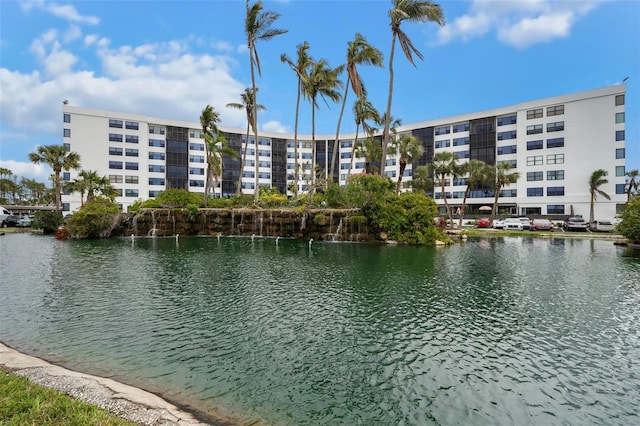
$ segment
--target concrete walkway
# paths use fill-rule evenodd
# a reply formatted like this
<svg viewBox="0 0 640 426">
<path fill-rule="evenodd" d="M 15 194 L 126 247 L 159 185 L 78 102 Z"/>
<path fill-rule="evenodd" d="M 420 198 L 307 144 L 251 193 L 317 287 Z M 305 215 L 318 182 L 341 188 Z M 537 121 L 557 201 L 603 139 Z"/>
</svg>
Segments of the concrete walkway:
<svg viewBox="0 0 640 426">
<path fill-rule="evenodd" d="M 117 415 L 140 425 L 159 426 L 198 426 L 205 425 L 230 426 L 240 424 L 228 419 L 222 419 L 204 422 L 198 419 L 191 413 L 181 410 L 174 405 L 154 394 L 110 379 L 72 371 L 62 367 L 51 364 L 41 359 L 21 353 L 0 343 L 0 364 L 14 373 L 27 377 L 32 382 L 45 387 L 54 389 L 69 395 L 75 398 L 106 409 Z"/>
</svg>

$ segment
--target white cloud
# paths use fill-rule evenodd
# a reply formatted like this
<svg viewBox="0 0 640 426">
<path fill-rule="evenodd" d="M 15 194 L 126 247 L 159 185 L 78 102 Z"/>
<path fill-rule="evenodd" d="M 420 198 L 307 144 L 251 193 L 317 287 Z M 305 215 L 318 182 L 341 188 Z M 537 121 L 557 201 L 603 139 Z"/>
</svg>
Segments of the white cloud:
<svg viewBox="0 0 640 426">
<path fill-rule="evenodd" d="M 291 133 L 290 129 L 286 126 L 281 123 L 282 122 L 272 120 L 267 122 L 262 125 L 262 131 L 281 133 Z"/>
<path fill-rule="evenodd" d="M 457 39 L 465 41 L 484 36 L 491 31 L 496 30 L 498 41 L 519 48 L 525 48 L 537 43 L 549 41 L 558 38 L 569 36 L 572 27 L 580 17 L 584 16 L 594 8 L 596 3 L 592 1 L 577 1 L 565 0 L 561 1 L 539 0 L 499 1 L 489 0 L 474 0 L 468 13 L 455 19 L 449 24 L 439 29 L 438 35 L 440 44 L 445 44 Z"/>
<path fill-rule="evenodd" d="M 28 162 L 22 162 L 11 160 L 0 160 L 0 167 L 6 168 L 12 171 L 15 176 L 22 177 L 30 179 L 34 179 L 38 181 L 48 183 L 49 176 L 53 173 L 50 167 L 39 164 L 35 164 Z"/>
<path fill-rule="evenodd" d="M 33 0 L 22 2 L 20 5 L 23 11 L 28 12 L 36 8 L 47 12 L 57 17 L 65 19 L 71 22 L 92 25 L 97 25 L 100 21 L 99 17 L 95 16 L 84 16 L 79 13 L 74 6 L 68 5 L 62 5 L 52 2 L 46 2 L 43 0 Z"/>
</svg>

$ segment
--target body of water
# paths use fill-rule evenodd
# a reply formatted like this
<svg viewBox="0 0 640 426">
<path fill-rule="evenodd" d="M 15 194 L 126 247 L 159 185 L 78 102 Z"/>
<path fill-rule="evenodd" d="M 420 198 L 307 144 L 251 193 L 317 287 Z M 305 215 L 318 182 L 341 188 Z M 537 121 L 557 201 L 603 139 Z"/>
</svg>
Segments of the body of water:
<svg viewBox="0 0 640 426">
<path fill-rule="evenodd" d="M 529 238 L 478 239 L 446 248 L 361 245 L 252 238 L 156 238 L 56 241 L 52 237 L 26 234 L 8 234 L 0 238 L 0 340 L 12 347 L 80 371 L 105 376 L 150 390 L 204 413 L 223 409 L 244 419 L 279 425 L 451 425 L 455 424 L 580 425 L 640 425 L 640 257 L 607 241 Z"/>
</svg>

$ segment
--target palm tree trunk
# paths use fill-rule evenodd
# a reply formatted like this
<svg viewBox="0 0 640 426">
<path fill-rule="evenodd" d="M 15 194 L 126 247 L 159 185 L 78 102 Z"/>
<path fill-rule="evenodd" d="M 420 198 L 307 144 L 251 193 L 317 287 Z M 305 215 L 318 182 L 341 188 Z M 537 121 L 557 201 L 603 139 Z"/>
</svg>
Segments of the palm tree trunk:
<svg viewBox="0 0 640 426">
<path fill-rule="evenodd" d="M 449 207 L 445 191 L 445 179 L 446 175 L 442 173 L 441 180 L 441 192 L 444 202 L 447 213 L 447 218 L 448 216 L 449 221 L 447 224 L 447 228 L 449 227 L 449 223 L 453 224 L 453 221 Z"/>
<path fill-rule="evenodd" d="M 298 198 L 299 172 L 298 146 L 298 128 L 299 110 L 302 87 L 302 84 L 299 76 L 298 79 L 298 88 L 296 106 L 295 120 L 294 129 L 294 154 L 295 158 L 294 167 L 294 199 L 297 200 Z"/>
<path fill-rule="evenodd" d="M 254 203 L 257 204 L 259 200 L 259 176 L 258 169 L 259 171 L 258 162 L 258 118 L 257 113 L 258 109 L 257 106 L 258 104 L 257 97 L 255 79 L 254 60 L 254 46 L 248 46 L 250 53 L 251 75 L 252 87 L 253 101 L 254 141 L 255 151 L 254 149 L 255 157 L 255 166 Z"/>
<path fill-rule="evenodd" d="M 243 151 L 242 156 L 238 186 L 236 190 L 236 196 L 240 196 L 242 192 L 242 181 L 244 169 L 246 163 L 246 159 L 248 147 L 248 142 L 250 135 L 250 125 L 249 120 L 247 124 L 247 129 L 246 138 Z"/>
<path fill-rule="evenodd" d="M 590 207 L 590 217 L 589 222 L 593 222 L 594 220 L 594 212 L 595 196 L 593 190 L 591 194 Z"/>
<path fill-rule="evenodd" d="M 55 193 L 56 211 L 60 211 L 61 209 L 61 191 L 60 174 L 60 170 L 56 169 L 54 170 L 55 188 Z"/>
<path fill-rule="evenodd" d="M 315 174 L 316 156 L 315 130 L 315 97 L 312 101 L 312 151 L 311 174 L 311 182 L 310 201 L 313 202 L 313 198 L 315 191 L 315 182 L 316 178 Z"/>
<path fill-rule="evenodd" d="M 384 177 L 386 163 L 387 149 L 389 136 L 389 132 L 391 116 L 391 111 L 393 88 L 394 75 L 393 64 L 395 46 L 396 36 L 395 31 L 392 37 L 392 41 L 389 60 L 389 85 L 388 98 L 386 112 L 385 126 L 383 136 L 383 142 L 382 140 L 383 149 L 381 162 L 380 175 Z"/>
<path fill-rule="evenodd" d="M 494 202 L 491 215 L 491 222 L 492 224 L 494 219 L 497 214 L 497 208 L 500 190 L 500 188 L 496 185 L 494 188 L 495 193 L 494 196 Z"/>
<path fill-rule="evenodd" d="M 406 168 L 407 162 L 405 161 L 400 160 L 399 176 L 398 177 L 396 188 L 396 195 L 398 195 L 400 191 L 400 188 L 404 172 Z"/>
<path fill-rule="evenodd" d="M 469 185 L 467 185 L 463 199 L 462 207 L 461 208 L 461 212 L 459 220 L 459 228 L 462 228 L 462 223 L 466 206 L 466 201 L 471 189 Z"/>
<path fill-rule="evenodd" d="M 352 143 L 351 155 L 350 162 L 350 167 L 348 171 L 347 177 L 347 181 L 349 179 L 351 175 L 351 171 L 353 167 L 353 165 L 355 154 L 355 149 L 358 138 L 359 126 L 357 123 L 355 137 Z"/>
<path fill-rule="evenodd" d="M 339 115 L 337 127 L 333 153 L 331 163 L 330 174 L 331 182 L 333 182 L 334 170 L 335 163 L 337 158 L 339 134 L 341 125 L 341 120 L 342 120 L 347 98 L 350 82 L 348 77 L 345 86 L 345 92 L 343 98 L 343 102 L 341 108 L 340 114 Z"/>
</svg>

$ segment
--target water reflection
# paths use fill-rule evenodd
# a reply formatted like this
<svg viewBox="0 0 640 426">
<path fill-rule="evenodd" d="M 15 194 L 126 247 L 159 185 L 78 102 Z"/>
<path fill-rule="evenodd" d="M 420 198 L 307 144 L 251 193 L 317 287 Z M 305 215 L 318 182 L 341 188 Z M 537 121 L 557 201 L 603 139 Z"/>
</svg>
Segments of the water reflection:
<svg viewBox="0 0 640 426">
<path fill-rule="evenodd" d="M 637 402 L 640 398 L 640 257 L 604 241 L 514 238 L 476 240 L 446 248 L 393 247 L 313 242 L 311 252 L 306 241 L 240 238 L 153 238 L 62 242 L 26 234 L 3 236 L 0 311 L 0 338 L 12 346 L 79 369 L 109 376 L 149 389 L 207 411 L 221 406 L 240 414 L 248 421 L 263 419 L 274 424 L 632 424 L 640 422 Z"/>
</svg>

